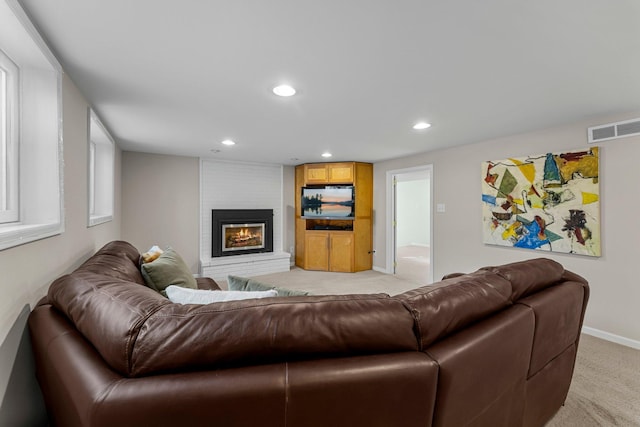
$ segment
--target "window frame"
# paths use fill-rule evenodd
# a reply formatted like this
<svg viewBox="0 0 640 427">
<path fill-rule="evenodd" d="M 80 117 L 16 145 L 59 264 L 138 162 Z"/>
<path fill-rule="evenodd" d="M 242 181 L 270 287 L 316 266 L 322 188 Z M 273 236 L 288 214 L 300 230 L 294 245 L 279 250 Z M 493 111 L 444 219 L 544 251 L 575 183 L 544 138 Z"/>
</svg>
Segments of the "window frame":
<svg viewBox="0 0 640 427">
<path fill-rule="evenodd" d="M 111 135 L 93 109 L 88 108 L 87 169 L 88 176 L 87 183 L 87 197 L 88 227 L 105 223 L 113 220 L 115 188 L 115 143 Z"/>
<path fill-rule="evenodd" d="M 19 158 L 18 154 L 20 137 L 19 132 L 20 127 L 19 106 L 19 93 L 20 75 L 18 67 L 5 52 L 0 49 L 0 119 L 2 123 L 0 130 L 0 224 L 13 223 L 19 221 Z"/>
<path fill-rule="evenodd" d="M 0 0 L 0 48 L 15 63 L 19 70 L 17 116 L 19 120 L 18 134 L 19 138 L 13 152 L 18 158 L 16 171 L 17 177 L 18 217 L 16 222 L 0 224 L 0 251 L 17 246 L 63 233 L 65 228 L 64 215 L 64 172 L 62 126 L 62 67 L 29 19 L 18 0 Z"/>
</svg>

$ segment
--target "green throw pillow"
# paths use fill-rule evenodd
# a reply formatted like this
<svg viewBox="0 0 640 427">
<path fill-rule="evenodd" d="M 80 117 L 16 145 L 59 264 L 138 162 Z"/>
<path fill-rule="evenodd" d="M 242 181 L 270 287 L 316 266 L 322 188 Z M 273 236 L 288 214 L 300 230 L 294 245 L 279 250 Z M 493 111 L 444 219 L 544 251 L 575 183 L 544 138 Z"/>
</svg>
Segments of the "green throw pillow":
<svg viewBox="0 0 640 427">
<path fill-rule="evenodd" d="M 174 285 L 186 288 L 197 289 L 196 281 L 187 265 L 178 253 L 171 248 L 167 248 L 158 258 L 151 262 L 142 264 L 141 269 L 141 273 L 147 286 L 163 294 L 166 288 L 170 285 Z"/>
<path fill-rule="evenodd" d="M 228 290 L 239 291 L 247 291 L 248 279 L 243 277 L 237 276 L 229 275 L 227 279 L 228 283 Z"/>
<path fill-rule="evenodd" d="M 278 296 L 305 296 L 310 294 L 305 291 L 300 291 L 281 288 L 269 284 L 263 283 L 253 279 L 230 275 L 228 277 L 228 289 L 236 291 L 265 291 L 274 289 L 278 292 Z"/>
</svg>

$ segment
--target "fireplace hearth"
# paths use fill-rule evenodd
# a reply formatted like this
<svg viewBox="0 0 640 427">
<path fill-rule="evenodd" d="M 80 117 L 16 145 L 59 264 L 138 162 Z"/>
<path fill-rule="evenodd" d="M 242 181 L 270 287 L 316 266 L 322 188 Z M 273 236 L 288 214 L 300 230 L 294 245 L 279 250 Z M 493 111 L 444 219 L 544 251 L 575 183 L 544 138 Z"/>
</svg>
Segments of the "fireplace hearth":
<svg viewBox="0 0 640 427">
<path fill-rule="evenodd" d="M 273 252 L 273 209 L 212 209 L 212 257 L 216 257 L 267 252 Z"/>
</svg>

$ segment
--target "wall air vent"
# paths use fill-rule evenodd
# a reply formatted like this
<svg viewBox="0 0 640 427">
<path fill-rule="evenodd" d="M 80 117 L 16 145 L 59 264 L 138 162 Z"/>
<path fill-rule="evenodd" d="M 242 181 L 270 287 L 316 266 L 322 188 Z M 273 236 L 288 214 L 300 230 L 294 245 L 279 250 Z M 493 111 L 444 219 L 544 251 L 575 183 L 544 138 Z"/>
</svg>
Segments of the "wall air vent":
<svg viewBox="0 0 640 427">
<path fill-rule="evenodd" d="M 636 135 L 640 135 L 640 118 L 613 123 L 591 127 L 588 128 L 588 142 L 592 143 Z"/>
</svg>

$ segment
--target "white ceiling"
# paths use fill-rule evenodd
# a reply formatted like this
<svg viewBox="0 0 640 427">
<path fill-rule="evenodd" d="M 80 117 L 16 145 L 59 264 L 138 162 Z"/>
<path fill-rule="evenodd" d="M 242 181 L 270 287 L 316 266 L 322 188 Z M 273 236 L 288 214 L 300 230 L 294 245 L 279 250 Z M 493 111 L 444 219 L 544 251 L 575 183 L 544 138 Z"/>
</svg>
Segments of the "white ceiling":
<svg viewBox="0 0 640 427">
<path fill-rule="evenodd" d="M 231 0 L 20 0 L 70 76 L 123 150 L 285 164 L 324 161 L 319 154 L 327 150 L 333 153 L 332 161 L 351 160 L 372 162 L 544 128 L 593 117 L 640 110 L 640 0 L 448 0 Z M 272 86 L 287 81 L 299 90 L 293 98 L 278 98 L 271 93 Z M 428 131 L 414 131 L 411 127 L 419 119 L 434 124 Z M 238 145 L 226 147 L 219 143 L 230 137 Z"/>
</svg>

